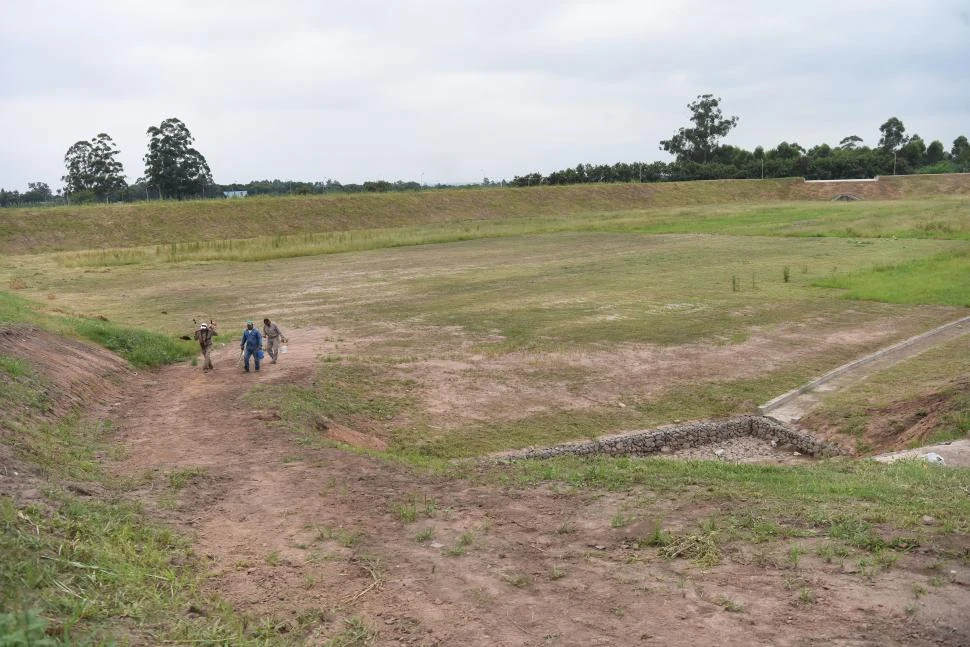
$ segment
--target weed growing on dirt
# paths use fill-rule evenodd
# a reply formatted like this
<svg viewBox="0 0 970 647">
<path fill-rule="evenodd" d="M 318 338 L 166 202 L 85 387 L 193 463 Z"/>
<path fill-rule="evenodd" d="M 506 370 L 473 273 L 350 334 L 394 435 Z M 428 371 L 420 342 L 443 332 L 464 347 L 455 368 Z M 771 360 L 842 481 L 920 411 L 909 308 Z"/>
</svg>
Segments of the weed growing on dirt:
<svg viewBox="0 0 970 647">
<path fill-rule="evenodd" d="M 819 546 L 816 550 L 816 555 L 826 563 L 832 563 L 838 561 L 840 566 L 844 563 L 844 559 L 849 556 L 850 552 L 845 546 L 837 543 L 828 543 Z"/>
<path fill-rule="evenodd" d="M 468 547 L 474 543 L 475 539 L 474 535 L 468 531 L 459 536 L 454 546 L 445 551 L 446 555 L 455 557 L 464 555 Z"/>
<path fill-rule="evenodd" d="M 351 529 L 324 525 L 317 528 L 316 540 L 334 541 L 346 548 L 351 548 L 357 545 L 363 540 L 364 536 L 361 532 Z"/>
<path fill-rule="evenodd" d="M 394 504 L 395 513 L 406 523 L 414 523 L 417 519 L 417 511 L 413 504 Z"/>
<path fill-rule="evenodd" d="M 813 604 L 817 601 L 816 594 L 814 590 L 806 587 L 802 587 L 799 591 L 798 599 L 800 603 L 805 604 Z"/>
<path fill-rule="evenodd" d="M 422 530 L 415 535 L 415 540 L 420 543 L 432 540 L 434 536 L 434 530 L 429 527 Z"/>
<path fill-rule="evenodd" d="M 432 498 L 414 493 L 410 493 L 403 502 L 393 504 L 394 511 L 399 518 L 406 523 L 413 523 L 422 515 L 428 518 L 432 518 L 436 510 L 436 502 Z"/>
<path fill-rule="evenodd" d="M 522 573 L 510 573 L 502 577 L 508 583 L 517 588 L 524 588 L 532 584 L 532 579 L 529 575 Z"/>
<path fill-rule="evenodd" d="M 719 606 L 725 609 L 726 611 L 738 613 L 744 611 L 744 605 L 725 596 L 719 596 L 713 601 Z"/>
<path fill-rule="evenodd" d="M 806 552 L 799 545 L 793 545 L 789 548 L 788 555 L 788 562 L 791 568 L 797 569 L 802 555 Z"/>
<path fill-rule="evenodd" d="M 661 547 L 669 545 L 672 540 L 672 534 L 663 529 L 661 522 L 658 521 L 655 525 L 653 532 L 648 536 L 637 541 L 639 548 L 654 546 L 655 547 Z"/>
<path fill-rule="evenodd" d="M 172 489 L 179 490 L 184 488 L 196 480 L 206 477 L 207 472 L 206 468 L 187 468 L 170 471 L 168 477 L 169 484 Z"/>
<path fill-rule="evenodd" d="M 874 556 L 874 561 L 881 571 L 888 571 L 892 569 L 899 559 L 899 555 L 894 552 L 886 550 L 880 550 Z"/>
<path fill-rule="evenodd" d="M 774 552 L 769 548 L 764 546 L 760 546 L 752 552 L 752 562 L 756 565 L 762 568 L 781 569 L 783 565 Z"/>
<path fill-rule="evenodd" d="M 575 526 L 571 522 L 567 520 L 562 523 L 556 530 L 557 534 L 570 534 L 575 532 Z"/>
<path fill-rule="evenodd" d="M 296 624 L 301 630 L 306 630 L 319 623 L 325 623 L 330 621 L 331 617 L 331 613 L 325 609 L 311 607 L 298 611 L 296 618 Z"/>
<path fill-rule="evenodd" d="M 670 560 L 679 558 L 688 559 L 700 566 L 709 568 L 719 564 L 722 558 L 722 553 L 719 543 L 719 538 L 716 532 L 706 532 L 708 533 L 673 535 L 670 541 L 659 549 L 660 556 Z"/>
<path fill-rule="evenodd" d="M 356 616 L 352 616 L 343 620 L 344 627 L 342 631 L 328 639 L 324 644 L 325 647 L 361 647 L 370 643 L 376 637 L 376 632 L 368 628 L 365 622 L 360 618 Z"/>
<path fill-rule="evenodd" d="M 797 530 L 780 525 L 775 521 L 764 516 L 752 514 L 749 510 L 728 517 L 727 522 L 732 534 L 754 543 L 762 543 L 799 534 Z"/>
<path fill-rule="evenodd" d="M 859 560 L 858 565 L 858 571 L 859 575 L 869 581 L 873 581 L 878 571 L 878 567 L 871 558 L 864 558 Z"/>
<path fill-rule="evenodd" d="M 633 520 L 633 518 L 625 515 L 624 513 L 618 511 L 618 512 L 614 514 L 611 520 L 611 528 L 621 528 L 626 526 L 630 524 Z"/>
</svg>

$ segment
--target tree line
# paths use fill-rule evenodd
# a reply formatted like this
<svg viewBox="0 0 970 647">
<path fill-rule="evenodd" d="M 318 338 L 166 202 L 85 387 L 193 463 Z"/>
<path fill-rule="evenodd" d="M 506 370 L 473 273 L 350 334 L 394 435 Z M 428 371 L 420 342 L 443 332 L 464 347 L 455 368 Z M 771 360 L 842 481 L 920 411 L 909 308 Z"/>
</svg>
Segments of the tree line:
<svg viewBox="0 0 970 647">
<path fill-rule="evenodd" d="M 55 195 L 46 182 L 28 183 L 28 191 L 22 193 L 0 189 L 0 206 L 45 203 L 83 203 L 99 201 L 115 202 L 149 198 L 166 199 L 181 199 L 205 196 L 207 186 L 213 191 L 212 175 L 205 157 L 192 146 L 194 138 L 186 125 L 174 116 L 148 128 L 148 149 L 143 158 L 145 166 L 144 175 L 131 185 L 127 183 L 123 165 L 117 158 L 120 151 L 108 133 L 99 133 L 90 140 L 79 140 L 69 147 L 64 157 L 66 173 L 61 179 L 65 184 Z"/>
<path fill-rule="evenodd" d="M 572 184 L 598 182 L 645 182 L 796 177 L 819 180 L 872 178 L 881 175 L 970 172 L 970 143 L 963 134 L 956 138 L 948 150 L 939 139 L 928 144 L 917 134 L 907 135 L 903 121 L 893 116 L 878 128 L 881 136 L 876 146 L 868 147 L 858 135 L 845 136 L 836 147 L 823 143 L 807 149 L 795 142 L 783 142 L 766 151 L 761 145 L 750 151 L 720 142 L 739 122 L 738 116 L 725 117 L 720 108 L 720 98 L 705 93 L 687 106 L 691 113 L 692 126 L 680 128 L 670 139 L 660 141 L 660 149 L 674 156 L 673 162 L 623 162 L 610 165 L 581 164 L 545 175 L 538 172 L 514 177 L 510 184 L 516 186 Z"/>
<path fill-rule="evenodd" d="M 227 191 L 245 191 L 249 195 L 266 195 L 380 192 L 479 186 L 506 186 L 554 185 L 600 182 L 647 182 L 794 177 L 810 179 L 861 179 L 900 174 L 970 172 L 970 142 L 961 134 L 948 149 L 939 139 L 927 143 L 917 134 L 908 135 L 902 121 L 893 116 L 879 127 L 880 138 L 875 146 L 869 148 L 857 134 L 844 137 L 835 147 L 823 143 L 807 149 L 797 143 L 784 141 L 767 150 L 760 146 L 751 151 L 720 143 L 738 124 L 738 116 L 725 117 L 720 107 L 721 98 L 705 93 L 688 105 L 691 124 L 658 143 L 660 149 L 675 157 L 671 162 L 622 162 L 610 165 L 581 164 L 544 175 L 538 172 L 494 182 L 485 177 L 480 184 L 426 186 L 413 181 L 369 181 L 358 184 L 342 184 L 333 180 L 313 181 L 256 180 L 246 183 L 216 184 L 204 155 L 193 147 L 194 138 L 185 123 L 174 117 L 149 128 L 144 174 L 128 185 L 116 144 L 107 133 L 99 133 L 90 140 L 80 140 L 68 148 L 64 158 L 66 174 L 61 178 L 65 185 L 55 193 L 45 182 L 31 182 L 25 192 L 0 190 L 0 207 L 40 204 L 135 201 L 158 199 L 222 198 Z"/>
<path fill-rule="evenodd" d="M 125 202 L 172 199 L 222 198 L 227 191 L 245 191 L 249 195 L 269 195 L 409 191 L 432 188 L 454 188 L 455 185 L 437 184 L 431 187 L 412 181 L 369 181 L 359 184 L 342 184 L 333 180 L 309 182 L 304 181 L 258 180 L 247 183 L 216 184 L 213 180 L 210 168 L 203 154 L 193 147 L 194 137 L 182 121 L 173 117 L 147 129 L 148 149 L 143 159 L 145 166 L 144 175 L 131 184 L 126 183 L 123 165 L 117 158 L 121 152 L 108 133 L 99 133 L 90 140 L 80 140 L 68 148 L 64 158 L 66 174 L 61 178 L 65 185 L 55 193 L 46 182 L 30 182 L 25 192 L 0 189 L 0 207 L 35 205 L 80 204 L 96 202 Z M 486 178 L 483 185 L 493 184 Z"/>
</svg>

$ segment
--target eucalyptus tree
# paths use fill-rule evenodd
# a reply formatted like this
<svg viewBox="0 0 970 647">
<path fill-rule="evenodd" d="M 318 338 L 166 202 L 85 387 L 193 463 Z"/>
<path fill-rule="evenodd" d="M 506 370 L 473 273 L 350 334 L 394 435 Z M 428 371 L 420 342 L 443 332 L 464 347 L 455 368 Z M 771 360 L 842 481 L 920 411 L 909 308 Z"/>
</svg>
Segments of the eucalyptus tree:
<svg viewBox="0 0 970 647">
<path fill-rule="evenodd" d="M 702 164 L 712 160 L 720 139 L 724 138 L 738 123 L 738 116 L 724 117 L 719 105 L 721 99 L 710 94 L 698 95 L 696 100 L 687 106 L 691 113 L 691 120 L 695 126 L 690 128 L 681 128 L 668 140 L 661 140 L 660 149 L 675 155 L 678 162 L 694 162 Z"/>
<path fill-rule="evenodd" d="M 145 167 L 145 179 L 147 186 L 163 198 L 181 199 L 197 196 L 204 196 L 205 186 L 213 184 L 211 172 L 204 156 L 192 146 L 194 138 L 185 124 L 175 117 L 164 120 L 159 126 L 152 126 L 147 131 L 149 138 L 148 151 L 144 157 Z"/>
<path fill-rule="evenodd" d="M 859 145 L 863 144 L 863 139 L 856 135 L 851 135 L 840 140 L 839 144 L 839 148 L 846 150 L 853 150 Z"/>
<path fill-rule="evenodd" d="M 878 128 L 882 134 L 878 144 L 881 149 L 888 153 L 896 152 L 900 147 L 908 141 L 905 135 L 905 127 L 902 121 L 895 117 L 892 117 Z"/>
<path fill-rule="evenodd" d="M 63 178 L 67 195 L 72 195 L 103 200 L 124 190 L 127 186 L 122 163 L 116 159 L 120 152 L 111 137 L 105 133 L 100 133 L 90 141 L 81 140 L 72 145 L 65 154 L 64 160 L 67 173 Z"/>
</svg>

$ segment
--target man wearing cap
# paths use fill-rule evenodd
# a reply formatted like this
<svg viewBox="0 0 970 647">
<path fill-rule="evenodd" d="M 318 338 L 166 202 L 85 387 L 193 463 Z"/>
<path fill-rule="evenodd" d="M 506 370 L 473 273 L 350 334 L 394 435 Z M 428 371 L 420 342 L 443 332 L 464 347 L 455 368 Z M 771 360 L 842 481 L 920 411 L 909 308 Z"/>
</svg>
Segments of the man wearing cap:
<svg viewBox="0 0 970 647">
<path fill-rule="evenodd" d="M 270 356 L 272 364 L 276 364 L 280 347 L 280 343 L 285 339 L 280 329 L 276 323 L 265 317 L 263 323 L 263 332 L 266 342 L 266 353 Z"/>
<path fill-rule="evenodd" d="M 243 332 L 240 347 L 244 352 L 244 368 L 245 372 L 249 372 L 249 361 L 251 356 L 253 357 L 256 371 L 260 371 L 260 364 L 259 353 L 261 349 L 262 339 L 259 331 L 255 328 L 252 319 L 246 322 L 246 328 Z"/>
<path fill-rule="evenodd" d="M 203 357 L 203 372 L 213 369 L 210 352 L 212 345 L 212 338 L 214 333 L 213 326 L 203 322 L 195 332 L 194 336 L 196 341 L 198 341 Z"/>
</svg>

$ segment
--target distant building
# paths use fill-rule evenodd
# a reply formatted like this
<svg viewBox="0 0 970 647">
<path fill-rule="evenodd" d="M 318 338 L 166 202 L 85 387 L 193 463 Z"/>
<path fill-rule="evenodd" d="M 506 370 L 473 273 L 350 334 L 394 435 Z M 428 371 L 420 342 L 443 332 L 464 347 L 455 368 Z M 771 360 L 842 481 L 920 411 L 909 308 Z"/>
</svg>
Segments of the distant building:
<svg viewBox="0 0 970 647">
<path fill-rule="evenodd" d="M 236 191 L 223 191 L 224 197 L 227 198 L 243 198 L 248 195 L 248 191 L 244 190 L 240 190 Z"/>
</svg>

